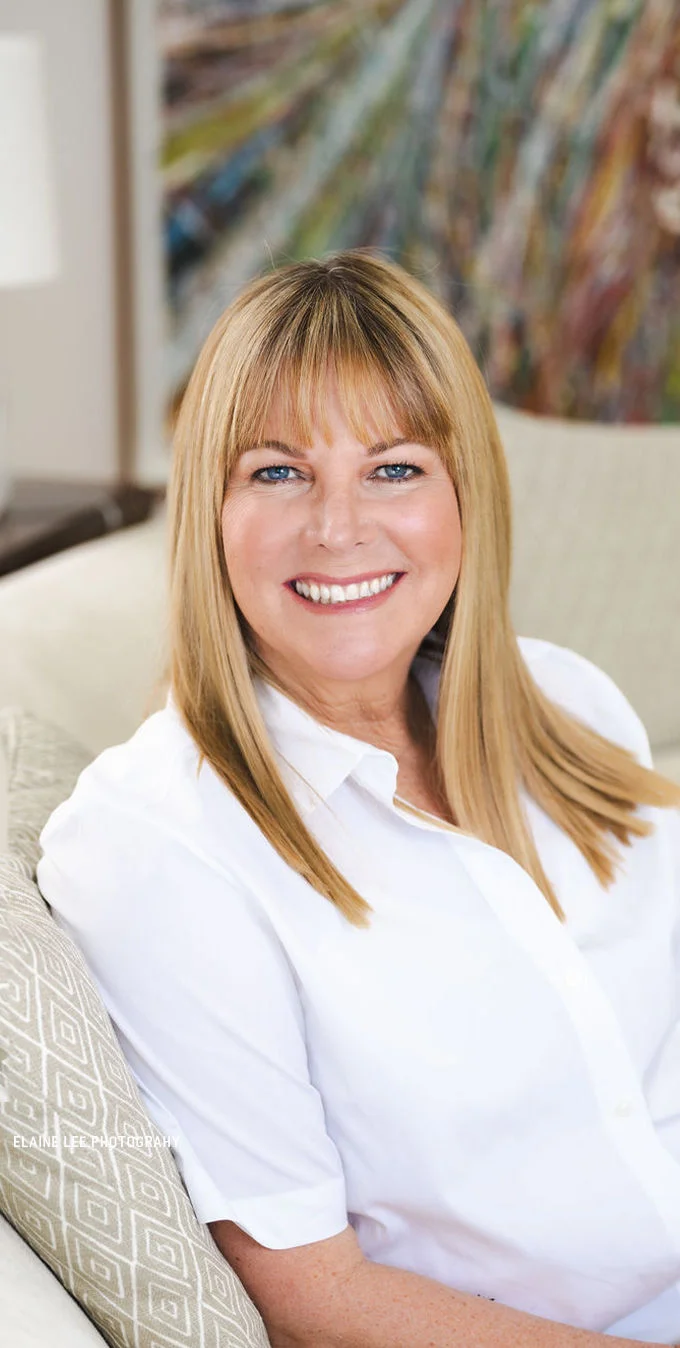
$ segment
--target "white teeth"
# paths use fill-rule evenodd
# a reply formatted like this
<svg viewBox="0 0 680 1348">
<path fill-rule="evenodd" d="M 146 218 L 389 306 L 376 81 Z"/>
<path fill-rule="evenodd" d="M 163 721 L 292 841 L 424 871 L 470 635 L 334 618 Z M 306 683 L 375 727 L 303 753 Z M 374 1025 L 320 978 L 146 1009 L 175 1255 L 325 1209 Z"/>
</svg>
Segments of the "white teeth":
<svg viewBox="0 0 680 1348">
<path fill-rule="evenodd" d="M 381 577 L 359 583 L 351 583 L 344 587 L 338 584 L 327 585 L 322 583 L 310 582 L 295 580 L 294 585 L 297 592 L 313 602 L 319 602 L 323 604 L 339 604 L 373 596 L 384 591 L 394 583 L 397 573 L 390 573 Z"/>
</svg>

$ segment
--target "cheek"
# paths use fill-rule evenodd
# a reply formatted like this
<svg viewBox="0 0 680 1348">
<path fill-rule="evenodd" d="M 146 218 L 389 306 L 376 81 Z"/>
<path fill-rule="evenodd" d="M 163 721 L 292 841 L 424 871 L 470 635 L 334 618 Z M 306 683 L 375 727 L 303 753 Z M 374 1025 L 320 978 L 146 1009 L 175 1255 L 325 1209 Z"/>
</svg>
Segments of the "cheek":
<svg viewBox="0 0 680 1348">
<path fill-rule="evenodd" d="M 247 540 L 248 529 L 243 511 L 239 510 L 235 502 L 224 503 L 221 516 L 221 528 L 223 552 L 227 568 L 233 588 L 237 582 L 244 545 L 244 535 Z"/>
<path fill-rule="evenodd" d="M 401 523 L 401 530 L 405 548 L 410 551 L 413 560 L 445 569 L 457 570 L 461 558 L 462 538 L 460 518 L 456 496 L 438 494 L 424 501 L 418 508 L 405 510 Z"/>
<path fill-rule="evenodd" d="M 238 590 L 247 589 L 255 577 L 263 573 L 270 573 L 273 560 L 281 550 L 276 525 L 276 518 L 272 516 L 265 522 L 262 518 L 262 512 L 257 507 L 257 503 L 237 497 L 226 501 L 222 509 L 221 524 L 223 548 L 226 565 L 235 594 Z"/>
</svg>

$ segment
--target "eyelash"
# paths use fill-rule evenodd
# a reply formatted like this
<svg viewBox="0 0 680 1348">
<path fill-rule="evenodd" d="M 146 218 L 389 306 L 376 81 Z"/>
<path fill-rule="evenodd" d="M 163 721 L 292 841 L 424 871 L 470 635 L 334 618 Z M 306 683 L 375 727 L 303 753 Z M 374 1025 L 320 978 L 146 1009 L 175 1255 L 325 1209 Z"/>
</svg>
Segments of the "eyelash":
<svg viewBox="0 0 680 1348">
<path fill-rule="evenodd" d="M 251 476 L 251 480 L 268 486 L 285 485 L 294 479 L 290 478 L 282 479 L 266 479 L 259 476 L 276 468 L 284 467 L 293 472 L 299 472 L 287 464 L 272 464 L 255 471 Z M 404 460 L 381 465 L 375 470 L 376 474 L 380 469 L 391 468 L 407 468 L 412 470 L 415 476 L 423 476 L 424 470 L 416 464 Z M 386 478 L 377 480 L 391 484 L 412 481 L 413 476 L 398 478 Z"/>
</svg>

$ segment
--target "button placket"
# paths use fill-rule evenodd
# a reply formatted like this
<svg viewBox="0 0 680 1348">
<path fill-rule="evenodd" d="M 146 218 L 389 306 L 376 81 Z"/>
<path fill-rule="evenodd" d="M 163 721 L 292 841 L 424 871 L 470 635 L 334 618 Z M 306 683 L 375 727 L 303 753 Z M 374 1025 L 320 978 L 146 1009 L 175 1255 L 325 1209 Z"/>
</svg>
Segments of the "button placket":
<svg viewBox="0 0 680 1348">
<path fill-rule="evenodd" d="M 585 977 L 582 970 L 574 968 L 569 968 L 564 975 L 563 981 L 566 988 L 572 990 L 582 988 L 585 982 Z"/>
<path fill-rule="evenodd" d="M 680 1166 L 661 1143 L 654 1126 L 625 1036 L 612 1004 L 573 937 L 547 903 L 532 877 L 508 855 L 476 839 L 450 834 L 464 866 L 514 941 L 526 952 L 562 1000 L 579 1041 L 604 1128 L 662 1218 L 675 1249 L 680 1252 Z M 490 862 L 493 857 L 495 877 L 490 875 Z"/>
<path fill-rule="evenodd" d="M 617 1102 L 614 1108 L 614 1113 L 617 1118 L 624 1119 L 630 1118 L 635 1113 L 635 1102 L 629 1098 L 623 1098 Z"/>
</svg>

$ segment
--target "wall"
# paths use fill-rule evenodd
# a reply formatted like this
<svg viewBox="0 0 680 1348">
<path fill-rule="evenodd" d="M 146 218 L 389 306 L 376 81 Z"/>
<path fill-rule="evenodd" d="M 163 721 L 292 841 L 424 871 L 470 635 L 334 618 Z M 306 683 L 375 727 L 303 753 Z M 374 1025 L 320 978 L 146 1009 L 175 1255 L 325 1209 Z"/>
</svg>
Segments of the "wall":
<svg viewBox="0 0 680 1348">
<path fill-rule="evenodd" d="M 107 0 L 0 0 L 0 30 L 37 31 L 44 35 L 59 217 L 62 270 L 58 280 L 48 285 L 17 291 L 0 291 L 0 403 L 5 403 L 9 462 L 15 476 L 111 481 L 116 477 L 117 442 L 113 289 L 113 219 L 110 133 Z"/>
</svg>

